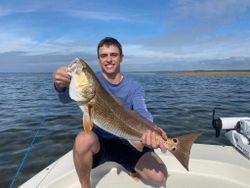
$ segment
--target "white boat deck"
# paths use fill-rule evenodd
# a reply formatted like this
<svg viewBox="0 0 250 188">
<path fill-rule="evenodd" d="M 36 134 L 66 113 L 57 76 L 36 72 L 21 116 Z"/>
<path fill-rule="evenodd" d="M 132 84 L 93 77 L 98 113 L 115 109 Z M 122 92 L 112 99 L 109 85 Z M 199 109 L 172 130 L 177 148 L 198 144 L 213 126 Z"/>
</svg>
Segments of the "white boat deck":
<svg viewBox="0 0 250 188">
<path fill-rule="evenodd" d="M 166 154 L 162 154 L 158 149 L 156 151 L 165 163 L 168 169 L 169 175 L 168 179 L 164 187 L 171 188 L 208 188 L 215 187 L 238 188 L 250 188 L 250 160 L 245 157 L 234 148 L 230 146 L 219 146 L 198 144 L 194 144 L 191 153 L 189 165 L 189 172 L 185 170 L 177 160 L 169 152 Z M 32 188 L 37 187 L 56 188 L 60 187 L 79 188 L 80 184 L 73 164 L 72 151 L 71 151 L 50 165 L 21 186 L 21 188 Z M 120 166 L 114 163 L 106 163 L 91 171 L 91 181 L 92 187 L 103 188 L 131 188 L 135 187 L 137 188 L 154 187 L 154 186 L 141 181 L 136 181 L 128 175 L 126 171 Z"/>
</svg>

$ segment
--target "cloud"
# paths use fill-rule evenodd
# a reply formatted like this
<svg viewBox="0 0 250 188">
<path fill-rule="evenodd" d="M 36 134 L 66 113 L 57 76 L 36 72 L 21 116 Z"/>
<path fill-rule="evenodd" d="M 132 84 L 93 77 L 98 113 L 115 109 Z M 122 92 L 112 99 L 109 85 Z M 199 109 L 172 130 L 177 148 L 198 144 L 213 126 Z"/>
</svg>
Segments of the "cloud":
<svg viewBox="0 0 250 188">
<path fill-rule="evenodd" d="M 69 7 L 62 5 L 62 1 L 50 2 L 46 2 L 46 1 L 40 4 L 39 4 L 32 2 L 26 3 L 26 6 L 22 5 L 18 5 L 13 4 L 4 6 L 0 4 L 0 17 L 3 16 L 8 16 L 16 14 L 36 13 L 49 12 L 65 14 L 65 15 L 84 20 L 88 20 L 89 19 L 93 20 L 106 21 L 104 22 L 111 21 L 118 21 L 127 22 L 131 20 L 128 15 L 129 14 L 125 15 L 118 11 L 110 11 L 106 9 L 96 10 L 92 10 L 87 8 L 87 6 L 83 8 L 79 8 L 79 6 L 73 5 L 69 6 Z"/>
<path fill-rule="evenodd" d="M 219 0 L 221 1 L 213 0 L 192 1 L 190 0 L 174 0 L 169 3 L 166 13 L 165 18 L 165 27 L 167 28 L 168 32 L 164 34 L 157 39 L 158 43 L 162 43 L 165 47 L 164 41 L 173 49 L 178 48 L 178 47 L 182 48 L 186 46 L 195 49 L 195 45 L 204 45 L 214 43 L 217 39 L 219 46 L 221 42 L 227 38 L 228 42 L 227 45 L 231 41 L 235 41 L 238 39 L 243 42 L 242 39 L 242 35 L 249 36 L 249 23 L 240 23 L 244 20 L 249 20 L 249 14 L 246 14 L 250 7 L 250 0 L 244 0 L 240 1 L 236 0 Z M 227 36 L 234 37 L 231 39 Z M 244 24 L 245 28 L 241 26 Z"/>
<path fill-rule="evenodd" d="M 26 8 L 22 9 L 18 8 L 15 9 L 6 7 L 0 6 L 0 17 L 7 16 L 15 14 L 23 13 L 27 13 L 36 12 L 37 10 L 38 9 L 32 8 Z"/>
<path fill-rule="evenodd" d="M 174 0 L 169 2 L 165 16 L 165 26 L 168 31 L 161 35 L 150 37 L 141 41 L 137 41 L 138 49 L 139 53 L 135 53 L 138 55 L 150 58 L 150 56 L 161 62 L 165 60 L 177 60 L 194 61 L 210 59 L 222 59 L 241 56 L 249 57 L 250 45 L 250 36 L 249 23 L 238 23 L 245 19 L 249 20 L 247 13 L 250 7 L 250 1 L 248 0 L 239 1 L 235 0 L 222 1 L 212 0 L 195 1 L 185 0 Z"/>
<path fill-rule="evenodd" d="M 96 55 L 92 55 L 83 51 L 83 52 L 74 53 L 70 54 L 48 54 L 32 55 L 28 55 L 23 52 L 16 52 L 0 53 L 0 61 L 1 67 L 0 72 L 52 72 L 57 68 L 60 66 L 63 66 L 68 64 L 71 63 L 74 58 L 79 57 L 84 59 L 85 60 L 93 67 L 97 70 L 98 66 L 97 64 Z"/>
<path fill-rule="evenodd" d="M 14 35 L 6 33 L 0 33 L 0 53 L 13 52 L 22 52 L 26 54 L 24 55 L 32 55 L 53 54 L 58 54 L 56 55 L 63 54 L 70 54 L 79 52 L 83 51 L 87 52 L 91 54 L 95 53 L 97 47 L 93 47 L 88 45 L 85 45 L 85 47 L 83 42 L 75 41 L 69 39 L 59 38 L 54 40 L 42 41 L 34 40 L 33 38 L 26 36 L 22 36 Z"/>
<path fill-rule="evenodd" d="M 128 22 L 130 20 L 129 18 L 113 12 L 96 11 L 92 11 L 76 10 L 63 10 L 61 11 L 71 16 L 82 19 L 86 20 L 87 19 L 91 19 L 103 21 L 107 22 L 110 21 L 119 21 Z"/>
<path fill-rule="evenodd" d="M 233 57 L 249 57 L 250 45 L 250 33 L 248 21 L 250 16 L 245 12 L 249 11 L 250 5 L 250 0 L 244 0 L 240 1 L 234 0 L 205 0 L 201 1 L 181 0 L 171 0 L 161 5 L 154 4 L 152 8 L 149 3 L 139 8 L 135 6 L 121 7 L 124 3 L 119 3 L 110 5 L 106 3 L 88 2 L 79 6 L 80 1 L 69 2 L 56 0 L 52 2 L 46 0 L 38 3 L 30 0 L 25 0 L 20 3 L 19 2 L 0 5 L 0 17 L 1 21 L 0 32 L 0 52 L 1 62 L 6 62 L 15 61 L 24 65 L 33 70 L 38 67 L 43 67 L 48 66 L 50 70 L 62 62 L 67 62 L 76 56 L 87 57 L 89 62 L 96 62 L 96 48 L 98 38 L 102 37 L 108 34 L 116 36 L 122 42 L 125 55 L 124 61 L 132 67 L 137 67 L 144 64 L 146 68 L 153 69 L 155 65 L 171 69 L 176 68 L 176 64 L 188 68 L 202 66 L 202 62 L 208 65 L 214 59 L 218 62 L 232 66 L 229 61 L 217 61 Z M 28 19 L 31 15 L 33 19 Z"/>
<path fill-rule="evenodd" d="M 183 25 L 187 27 L 195 28 L 200 27 L 204 27 L 207 29 L 213 26 L 219 27 L 223 24 L 228 24 L 236 20 L 240 16 L 244 15 L 244 14 L 250 6 L 250 0 L 244 0 L 240 1 L 236 0 L 220 0 L 222 1 L 214 0 L 193 1 L 189 0 L 175 0 L 170 2 L 170 7 L 168 15 L 167 13 L 167 18 L 166 22 L 172 26 L 182 26 L 179 28 L 183 28 Z M 215 29 L 214 27 L 210 29 Z"/>
<path fill-rule="evenodd" d="M 202 60 L 225 59 L 232 57 L 249 57 L 250 45 L 250 37 L 246 38 L 244 34 L 240 37 L 231 35 L 232 36 L 214 38 L 208 41 L 196 43 L 198 42 L 194 42 L 191 44 L 172 46 L 167 42 L 168 38 L 161 38 L 157 40 L 147 40 L 132 42 L 125 42 L 123 46 L 126 64 L 135 64 L 139 65 L 147 63 L 149 64 L 153 62 L 162 63 L 183 61 L 181 62 L 197 62 Z M 0 53 L 5 55 L 4 57 L 11 55 L 17 58 L 5 60 L 9 62 L 15 59 L 21 61 L 26 65 L 30 62 L 29 66 L 34 63 L 31 59 L 45 59 L 47 63 L 58 64 L 55 62 L 62 62 L 63 58 L 68 60 L 78 56 L 85 58 L 88 57 L 88 61 L 95 62 L 97 61 L 96 56 L 96 43 L 87 43 L 83 41 L 75 41 L 70 39 L 62 38 L 46 41 L 39 41 L 35 40 L 30 37 L 24 37 L 14 36 L 10 34 L 2 33 L 0 35 Z M 36 63 L 36 67 L 40 63 Z M 62 58 L 56 61 L 60 57 Z M 45 66 L 43 61 L 43 66 Z"/>
<path fill-rule="evenodd" d="M 226 59 L 232 57 L 250 57 L 249 50 L 250 52 L 250 32 L 246 32 L 241 34 L 235 33 L 214 37 L 209 38 L 205 40 L 197 40 L 191 36 L 182 36 L 181 38 L 170 36 L 161 36 L 153 38 L 146 40 L 136 41 L 134 44 L 132 43 L 125 45 L 124 48 L 125 56 L 131 59 L 134 58 L 142 58 L 147 59 L 148 62 L 153 61 L 161 62 L 172 61 L 184 61 L 186 62 L 203 60 L 222 59 Z"/>
</svg>

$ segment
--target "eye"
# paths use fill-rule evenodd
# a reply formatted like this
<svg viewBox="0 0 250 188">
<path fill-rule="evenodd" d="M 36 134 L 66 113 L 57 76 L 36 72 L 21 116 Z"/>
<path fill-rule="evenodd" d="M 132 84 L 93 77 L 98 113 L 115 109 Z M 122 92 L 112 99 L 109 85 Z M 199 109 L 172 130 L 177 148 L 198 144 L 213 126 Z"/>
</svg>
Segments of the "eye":
<svg viewBox="0 0 250 188">
<path fill-rule="evenodd" d="M 117 53 L 111 53 L 111 57 L 116 57 L 120 54 Z"/>
<path fill-rule="evenodd" d="M 100 58 L 104 58 L 107 57 L 107 54 L 100 54 L 99 56 Z"/>
<path fill-rule="evenodd" d="M 173 142 L 176 143 L 179 141 L 175 138 L 173 138 Z"/>
</svg>

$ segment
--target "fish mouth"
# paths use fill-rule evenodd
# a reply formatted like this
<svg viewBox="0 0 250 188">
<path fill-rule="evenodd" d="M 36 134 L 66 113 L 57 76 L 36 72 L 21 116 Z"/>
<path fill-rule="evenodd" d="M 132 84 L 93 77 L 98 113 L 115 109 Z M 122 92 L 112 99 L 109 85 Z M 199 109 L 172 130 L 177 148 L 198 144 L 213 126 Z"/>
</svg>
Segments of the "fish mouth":
<svg viewBox="0 0 250 188">
<path fill-rule="evenodd" d="M 86 63 L 85 62 L 80 60 L 79 58 L 75 58 L 67 67 L 67 71 L 70 76 L 72 76 L 73 71 L 74 72 L 77 72 L 78 74 L 83 71 L 86 67 Z"/>
<path fill-rule="evenodd" d="M 85 103 L 91 100 L 95 94 L 94 87 L 89 79 L 89 76 L 87 70 L 86 72 L 87 65 L 84 61 L 78 58 L 77 58 L 73 60 L 73 61 L 68 67 L 70 76 L 73 78 L 71 78 L 70 89 L 70 97 L 74 100 L 78 102 Z"/>
</svg>

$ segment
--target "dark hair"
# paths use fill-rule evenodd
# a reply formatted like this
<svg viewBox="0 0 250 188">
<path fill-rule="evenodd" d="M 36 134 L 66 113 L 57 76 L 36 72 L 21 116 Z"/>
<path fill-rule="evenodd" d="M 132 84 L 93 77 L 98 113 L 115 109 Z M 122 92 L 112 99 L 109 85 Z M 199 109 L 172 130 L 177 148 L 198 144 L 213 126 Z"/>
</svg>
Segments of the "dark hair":
<svg viewBox="0 0 250 188">
<path fill-rule="evenodd" d="M 122 46 L 117 39 L 110 37 L 106 37 L 100 41 L 97 48 L 97 55 L 99 58 L 99 51 L 100 47 L 101 47 L 105 45 L 110 46 L 110 45 L 114 45 L 118 47 L 121 57 L 123 55 L 122 48 Z"/>
</svg>

